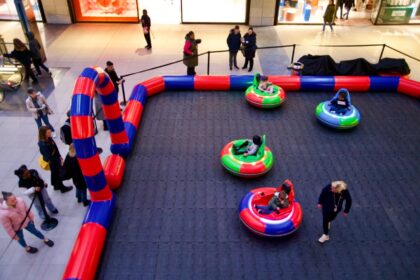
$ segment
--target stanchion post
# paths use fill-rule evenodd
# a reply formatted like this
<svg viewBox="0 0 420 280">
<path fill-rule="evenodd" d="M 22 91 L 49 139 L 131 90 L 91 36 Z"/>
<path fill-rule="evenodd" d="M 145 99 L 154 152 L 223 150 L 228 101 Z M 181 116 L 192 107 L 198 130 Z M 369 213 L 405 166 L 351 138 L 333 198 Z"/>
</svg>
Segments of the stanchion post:
<svg viewBox="0 0 420 280">
<path fill-rule="evenodd" d="M 295 53 L 296 44 L 293 44 L 292 52 L 291 61 L 291 65 L 294 61 L 294 57 Z"/>
<path fill-rule="evenodd" d="M 120 105 L 125 106 L 126 104 L 126 100 L 125 89 L 124 82 L 122 83 L 121 84 L 123 96 L 123 100 L 120 104 Z M 124 76 L 121 76 L 121 79 L 124 79 Z"/>
<path fill-rule="evenodd" d="M 386 44 L 383 44 L 382 47 L 381 53 L 379 59 L 378 63 L 380 60 L 381 60 L 386 46 Z"/>
<path fill-rule="evenodd" d="M 210 75 L 210 51 L 208 51 L 207 54 L 207 75 Z"/>
</svg>

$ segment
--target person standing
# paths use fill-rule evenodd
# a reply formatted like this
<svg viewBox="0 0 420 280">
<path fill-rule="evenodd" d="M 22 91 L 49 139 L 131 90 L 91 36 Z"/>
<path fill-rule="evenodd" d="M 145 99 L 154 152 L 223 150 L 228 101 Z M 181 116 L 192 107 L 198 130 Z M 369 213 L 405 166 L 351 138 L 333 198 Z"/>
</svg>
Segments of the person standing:
<svg viewBox="0 0 420 280">
<path fill-rule="evenodd" d="M 330 0 L 326 10 L 324 14 L 324 20 L 322 32 L 323 31 L 324 33 L 326 24 L 328 24 L 330 27 L 331 31 L 333 31 L 333 26 L 336 10 L 335 12 L 336 6 L 335 8 L 334 0 Z"/>
<path fill-rule="evenodd" d="M 335 18 L 337 18 L 337 14 L 339 8 L 340 10 L 340 19 L 343 19 L 343 12 L 344 0 L 337 0 L 335 15 Z"/>
<path fill-rule="evenodd" d="M 198 50 L 197 46 L 201 43 L 201 39 L 195 39 L 195 35 L 193 31 L 189 31 L 185 37 L 185 42 L 183 50 L 184 55 L 183 58 L 183 62 L 187 67 L 187 75 L 196 75 L 195 68 L 198 64 Z"/>
<path fill-rule="evenodd" d="M 33 63 L 37 72 L 38 76 L 42 74 L 40 68 L 42 68 L 51 76 L 52 74 L 47 66 L 43 63 L 40 51 L 41 47 L 40 43 L 39 43 L 32 32 L 28 32 L 26 33 L 29 43 L 29 48 L 31 55 Z"/>
<path fill-rule="evenodd" d="M 111 61 L 107 61 L 106 64 L 105 72 L 108 74 L 112 82 L 117 93 L 118 95 L 119 89 L 119 85 L 123 83 L 124 83 L 125 80 L 119 77 L 116 72 L 114 66 L 114 65 Z"/>
<path fill-rule="evenodd" d="M 34 247 L 28 246 L 24 238 L 23 229 L 25 229 L 40 239 L 42 239 L 48 247 L 54 247 L 54 242 L 46 237 L 35 227 L 34 222 L 34 216 L 23 199 L 15 196 L 9 192 L 2 192 L 2 197 L 0 200 L 0 221 L 3 227 L 7 233 L 12 239 L 17 241 L 27 252 L 32 254 L 37 252 L 39 250 Z"/>
<path fill-rule="evenodd" d="M 29 97 L 25 100 L 27 110 L 31 112 L 34 118 L 37 125 L 38 129 L 42 126 L 42 122 L 51 129 L 52 133 L 52 137 L 55 138 L 56 134 L 54 128 L 49 121 L 48 114 L 52 114 L 52 111 L 48 105 L 46 100 L 44 96 L 43 96 L 41 92 L 37 92 L 32 88 L 28 88 L 27 92 Z"/>
<path fill-rule="evenodd" d="M 53 203 L 47 191 L 47 185 L 35 169 L 28 169 L 26 165 L 22 165 L 13 173 L 19 178 L 18 187 L 25 190 L 21 192 L 28 196 L 32 202 L 34 199 L 34 205 L 37 210 L 39 217 L 44 220 L 46 219 L 41 203 L 39 196 L 42 195 L 45 206 L 50 212 L 54 214 L 58 214 L 58 210 Z"/>
<path fill-rule="evenodd" d="M 152 47 L 150 33 L 151 21 L 150 17 L 149 17 L 146 9 L 143 9 L 142 14 L 143 12 L 141 19 L 141 24 L 143 29 L 143 33 L 147 44 L 145 47 L 147 49 L 151 49 Z"/>
<path fill-rule="evenodd" d="M 62 179 L 60 175 L 60 171 L 62 167 L 63 159 L 61 156 L 57 146 L 53 139 L 51 137 L 51 129 L 46 126 L 41 126 L 39 130 L 39 138 L 38 145 L 42 156 L 44 161 L 49 163 L 51 174 L 51 185 L 53 185 L 55 190 L 59 190 L 63 193 L 70 191 L 74 187 L 68 187 L 63 184 Z"/>
<path fill-rule="evenodd" d="M 25 69 L 25 73 L 24 80 L 29 83 L 29 77 L 33 80 L 33 84 L 37 84 L 38 80 L 33 72 L 31 68 L 32 59 L 31 57 L 31 53 L 22 41 L 16 38 L 14 39 L 13 40 L 14 50 L 9 54 L 3 54 L 4 57 L 13 58 L 17 60 L 23 65 Z"/>
<path fill-rule="evenodd" d="M 237 65 L 237 54 L 240 48 L 241 44 L 241 37 L 240 30 L 238 25 L 236 25 L 234 29 L 231 29 L 229 34 L 227 38 L 227 43 L 229 50 L 229 66 L 231 71 L 233 66 L 237 69 L 240 69 Z"/>
<path fill-rule="evenodd" d="M 347 184 L 343 181 L 334 181 L 323 188 L 318 200 L 318 208 L 322 209 L 323 221 L 323 234 L 318 240 L 321 244 L 325 242 L 330 240 L 329 234 L 329 230 L 332 222 L 342 210 L 344 201 L 346 202 L 343 214 L 347 216 L 351 208 L 352 203 L 352 199 L 350 193 L 347 189 Z"/>
<path fill-rule="evenodd" d="M 64 166 L 66 173 L 68 177 L 72 178 L 74 184 L 76 188 L 76 196 L 78 203 L 82 202 L 84 206 L 88 206 L 90 204 L 90 200 L 87 199 L 87 186 L 78 161 L 76 156 L 76 152 L 73 143 L 69 147 L 69 151 L 64 162 Z"/>
<path fill-rule="evenodd" d="M 256 42 L 256 34 L 253 29 L 254 28 L 250 27 L 247 32 L 244 36 L 242 42 L 244 49 L 245 63 L 242 69 L 246 69 L 248 67 L 248 63 L 249 63 L 249 67 L 248 72 L 251 72 L 253 68 L 254 63 L 254 59 L 257 47 Z"/>
</svg>

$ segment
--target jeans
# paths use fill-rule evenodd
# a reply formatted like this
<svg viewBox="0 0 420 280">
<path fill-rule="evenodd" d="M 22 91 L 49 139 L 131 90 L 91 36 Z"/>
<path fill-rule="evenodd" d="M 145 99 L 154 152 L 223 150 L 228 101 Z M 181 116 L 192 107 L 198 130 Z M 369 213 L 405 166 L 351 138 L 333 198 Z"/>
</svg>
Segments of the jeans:
<svg viewBox="0 0 420 280">
<path fill-rule="evenodd" d="M 47 114 L 40 113 L 36 119 L 35 117 L 35 121 L 38 127 L 38 130 L 42 125 L 42 121 L 44 122 L 46 126 L 50 128 L 53 132 L 55 131 L 51 124 L 50 125 L 49 119 Z"/>
<path fill-rule="evenodd" d="M 25 229 L 40 239 L 44 239 L 45 237 L 35 226 L 33 222 L 29 222 Z M 25 239 L 24 241 L 23 229 L 21 229 L 17 231 L 16 234 L 19 238 L 18 242 L 22 247 L 26 248 L 27 246 Z"/>
<path fill-rule="evenodd" d="M 144 33 L 145 41 L 146 39 L 147 45 L 148 47 L 152 47 L 151 41 L 150 32 L 148 33 Z"/>
<path fill-rule="evenodd" d="M 329 234 L 329 223 L 333 221 L 336 217 L 338 214 L 338 212 L 333 212 L 331 213 L 323 213 L 323 232 L 326 236 L 327 235 Z"/>
<path fill-rule="evenodd" d="M 345 13 L 342 15 L 346 17 L 346 19 L 348 19 L 350 10 L 352 9 L 350 8 L 346 8 L 346 13 Z"/>
<path fill-rule="evenodd" d="M 43 68 L 48 74 L 50 72 L 48 67 L 43 63 L 41 58 L 37 59 L 33 59 L 33 63 L 38 74 L 39 75 L 41 75 L 41 69 L 39 68 Z"/>
<path fill-rule="evenodd" d="M 38 81 L 36 77 L 31 68 L 31 67 L 30 63 L 29 65 L 24 65 L 25 71 L 25 75 L 24 79 L 25 81 L 29 81 L 29 76 L 35 84 L 36 83 L 38 82 Z"/>
<path fill-rule="evenodd" d="M 337 3 L 337 6 L 335 16 L 337 19 L 337 14 L 339 7 L 340 9 L 340 19 L 344 18 L 343 17 L 343 8 L 344 4 L 342 1 L 341 3 Z"/>
<path fill-rule="evenodd" d="M 243 68 L 247 68 L 248 64 L 248 61 L 250 65 L 249 70 L 250 71 L 252 71 L 254 63 L 254 59 L 252 58 L 245 58 L 245 63 L 243 67 Z"/>
<path fill-rule="evenodd" d="M 51 212 L 56 212 L 57 210 L 50 197 L 46 189 L 44 187 L 41 191 L 42 196 L 45 203 L 45 207 Z M 37 210 L 39 217 L 44 220 L 45 218 L 44 212 L 43 212 L 39 198 L 37 197 L 34 202 L 34 205 Z M 32 194 L 28 196 L 32 200 L 35 194 Z"/>
<path fill-rule="evenodd" d="M 87 202 L 87 190 L 85 189 L 81 190 L 83 189 L 76 189 L 76 197 L 79 203 L 80 202 Z"/>
<path fill-rule="evenodd" d="M 231 70 L 234 65 L 237 69 L 238 66 L 237 65 L 237 55 L 238 51 L 230 51 L 229 54 L 229 66 Z"/>
<path fill-rule="evenodd" d="M 330 28 L 332 32 L 333 30 L 332 22 L 330 22 L 328 23 L 324 21 L 323 26 L 323 27 L 322 31 L 326 31 L 325 30 L 326 23 L 327 24 L 331 27 Z"/>
<path fill-rule="evenodd" d="M 267 215 L 276 210 L 274 210 L 269 206 L 264 206 L 256 205 L 255 207 L 256 209 L 260 209 L 261 210 L 260 213 L 263 214 L 267 214 Z"/>
</svg>

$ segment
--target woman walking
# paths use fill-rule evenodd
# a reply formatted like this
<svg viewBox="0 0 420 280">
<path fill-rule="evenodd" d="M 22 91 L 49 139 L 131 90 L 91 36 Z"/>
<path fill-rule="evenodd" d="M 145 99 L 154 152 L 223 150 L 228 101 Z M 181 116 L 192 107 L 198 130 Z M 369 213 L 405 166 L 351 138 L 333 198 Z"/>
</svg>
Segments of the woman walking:
<svg viewBox="0 0 420 280">
<path fill-rule="evenodd" d="M 32 254 L 37 252 L 39 250 L 34 247 L 28 246 L 24 238 L 23 229 L 25 229 L 40 239 L 42 239 L 48 247 L 54 247 L 54 242 L 46 237 L 35 227 L 34 222 L 34 217 L 33 213 L 29 210 L 27 205 L 22 198 L 19 198 L 8 192 L 2 192 L 2 198 L 0 198 L 0 221 L 8 235 L 14 240 L 18 241 L 21 246 L 24 247 L 27 252 Z"/>
<path fill-rule="evenodd" d="M 49 163 L 49 165 L 51 172 L 51 185 L 53 185 L 55 190 L 59 190 L 63 193 L 70 191 L 74 187 L 68 187 L 64 185 L 60 176 L 60 169 L 62 168 L 63 160 L 58 149 L 57 145 L 51 137 L 51 129 L 45 126 L 41 126 L 39 130 L 39 140 L 38 145 L 42 156 L 44 161 Z"/>
<path fill-rule="evenodd" d="M 195 39 L 195 35 L 193 31 L 190 31 L 185 37 L 185 42 L 183 50 L 184 55 L 183 58 L 183 62 L 187 67 L 187 75 L 196 75 L 195 68 L 198 64 L 198 50 L 197 46 L 201 43 L 201 39 Z"/>
<path fill-rule="evenodd" d="M 343 204 L 345 200 L 346 202 L 344 212 L 344 216 L 347 216 L 350 210 L 352 203 L 352 199 L 350 193 L 347 189 L 347 184 L 343 181 L 334 181 L 323 188 L 318 201 L 318 208 L 322 209 L 323 221 L 323 234 L 318 241 L 322 244 L 330 239 L 329 234 L 329 230 L 332 222 L 342 210 Z"/>
<path fill-rule="evenodd" d="M 227 38 L 227 43 L 229 50 L 229 66 L 231 71 L 233 68 L 233 65 L 236 69 L 240 69 L 237 65 L 237 54 L 240 48 L 241 44 L 241 37 L 240 30 L 238 25 L 236 25 L 234 29 L 231 29 L 229 34 Z"/>
<path fill-rule="evenodd" d="M 334 0 L 330 0 L 326 10 L 324 14 L 324 20 L 322 32 L 323 31 L 324 33 L 326 24 L 328 24 L 330 27 L 331 31 L 333 31 L 333 26 L 336 10 L 335 12 L 336 6 L 335 8 Z"/>
<path fill-rule="evenodd" d="M 41 50 L 41 46 L 40 44 L 32 32 L 27 32 L 27 36 L 29 43 L 29 48 L 31 55 L 33 63 L 37 72 L 38 76 L 42 74 L 40 68 L 42 68 L 51 76 L 52 74 L 47 66 L 43 63 L 40 51 Z"/>
<path fill-rule="evenodd" d="M 36 77 L 32 71 L 31 66 L 32 61 L 31 57 L 31 53 L 22 41 L 16 38 L 13 40 L 14 50 L 9 54 L 4 54 L 3 56 L 16 59 L 17 60 L 24 66 L 25 70 L 25 75 L 24 79 L 27 83 L 29 81 L 29 77 L 31 78 L 34 84 L 38 83 L 38 81 Z"/>
<path fill-rule="evenodd" d="M 51 109 L 50 109 L 44 96 L 41 92 L 35 92 L 35 90 L 31 88 L 27 89 L 28 97 L 25 102 L 27 110 L 31 112 L 34 118 L 37 125 L 38 129 L 42 126 L 42 122 L 51 129 L 52 133 L 52 137 L 55 138 L 56 136 L 55 131 L 53 127 L 49 121 L 48 114 L 52 113 Z"/>
<path fill-rule="evenodd" d="M 256 42 L 256 33 L 254 32 L 252 27 L 250 27 L 247 32 L 244 36 L 242 42 L 244 49 L 245 63 L 242 69 L 246 69 L 248 67 L 248 63 L 249 63 L 249 67 L 248 72 L 251 72 L 253 68 L 254 63 L 254 59 L 257 47 Z"/>
</svg>

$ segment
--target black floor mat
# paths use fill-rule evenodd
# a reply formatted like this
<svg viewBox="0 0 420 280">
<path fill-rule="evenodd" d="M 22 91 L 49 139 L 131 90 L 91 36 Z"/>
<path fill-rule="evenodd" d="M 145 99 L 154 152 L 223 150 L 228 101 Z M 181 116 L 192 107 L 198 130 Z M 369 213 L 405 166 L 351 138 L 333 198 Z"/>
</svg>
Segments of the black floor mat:
<svg viewBox="0 0 420 280">
<path fill-rule="evenodd" d="M 316 122 L 314 111 L 318 103 L 332 96 L 324 93 L 290 93 L 282 108 L 272 111 L 261 111 L 247 105 L 241 92 L 166 92 L 149 99 L 131 157 L 127 161 L 127 170 L 122 188 L 118 191 L 117 209 L 97 277 L 101 279 L 355 279 L 418 279 L 420 270 L 420 213 L 419 209 L 420 195 L 420 106 L 417 100 L 396 94 L 352 94 L 352 100 L 363 116 L 359 127 L 350 131 L 337 131 L 329 129 Z M 254 187 L 279 185 L 287 177 L 295 183 L 296 197 L 302 204 L 304 215 L 302 226 L 296 233 L 282 239 L 263 239 L 249 232 L 238 219 L 237 206 L 242 196 Z M 267 145 L 272 149 L 276 159 L 273 169 L 264 177 L 252 180 L 244 180 L 225 173 L 219 162 L 219 155 L 223 146 L 232 139 L 251 137 L 255 134 L 267 134 Z M 348 218 L 339 216 L 332 226 L 331 241 L 321 246 L 317 241 L 321 233 L 321 214 L 316 207 L 318 195 L 327 182 L 341 178 L 348 182 L 353 199 L 353 207 Z"/>
</svg>

